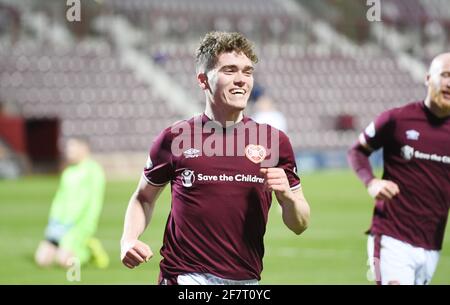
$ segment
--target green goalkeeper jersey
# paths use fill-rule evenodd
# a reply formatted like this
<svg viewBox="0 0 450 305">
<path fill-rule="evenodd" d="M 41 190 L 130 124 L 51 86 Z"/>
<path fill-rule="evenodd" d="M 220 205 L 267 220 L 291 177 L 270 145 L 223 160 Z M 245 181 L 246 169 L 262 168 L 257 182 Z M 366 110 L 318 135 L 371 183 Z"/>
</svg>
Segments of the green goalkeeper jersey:
<svg viewBox="0 0 450 305">
<path fill-rule="evenodd" d="M 86 159 L 78 164 L 69 166 L 63 171 L 59 187 L 53 201 L 50 213 L 50 223 L 56 223 L 61 227 L 65 228 L 62 233 L 60 242 L 61 246 L 75 250 L 85 247 L 87 241 L 96 231 L 102 207 L 105 187 L 105 177 L 102 168 L 98 163 L 91 159 Z"/>
</svg>

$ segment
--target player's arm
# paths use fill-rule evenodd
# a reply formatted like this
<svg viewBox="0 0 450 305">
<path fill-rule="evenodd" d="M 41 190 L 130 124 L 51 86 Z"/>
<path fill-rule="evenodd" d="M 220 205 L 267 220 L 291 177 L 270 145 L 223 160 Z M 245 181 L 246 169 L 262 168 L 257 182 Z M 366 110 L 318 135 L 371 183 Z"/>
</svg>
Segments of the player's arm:
<svg viewBox="0 0 450 305">
<path fill-rule="evenodd" d="M 310 207 L 304 196 L 301 188 L 300 187 L 294 190 L 291 190 L 287 176 L 283 168 L 263 168 L 260 173 L 264 175 L 266 188 L 270 191 L 274 191 L 278 201 L 282 208 L 282 215 L 283 221 L 287 227 L 295 233 L 300 234 L 307 229 L 310 219 Z"/>
<path fill-rule="evenodd" d="M 129 268 L 133 268 L 144 262 L 148 261 L 153 255 L 153 253 L 148 245 L 138 240 L 139 236 L 144 232 L 151 219 L 155 203 L 164 186 L 154 186 L 146 181 L 146 179 L 142 175 L 137 189 L 133 194 L 129 202 L 125 217 L 123 234 L 121 240 L 121 260 L 123 264 Z"/>
<path fill-rule="evenodd" d="M 399 188 L 397 184 L 391 181 L 376 178 L 374 174 L 370 163 L 369 158 L 373 150 L 367 142 L 363 133 L 361 133 L 357 141 L 349 150 L 347 154 L 348 162 L 351 167 L 358 177 L 365 185 L 370 196 L 377 199 L 387 200 L 391 199 L 399 193 Z"/>
</svg>

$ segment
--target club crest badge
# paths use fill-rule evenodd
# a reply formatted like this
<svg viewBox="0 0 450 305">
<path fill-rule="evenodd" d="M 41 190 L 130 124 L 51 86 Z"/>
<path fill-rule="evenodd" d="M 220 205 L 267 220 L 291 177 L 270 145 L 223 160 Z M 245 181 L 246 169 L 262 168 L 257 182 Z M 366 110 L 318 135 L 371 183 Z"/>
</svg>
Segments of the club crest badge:
<svg viewBox="0 0 450 305">
<path fill-rule="evenodd" d="M 261 162 L 265 159 L 266 155 L 266 150 L 263 146 L 259 145 L 249 144 L 251 145 L 247 145 L 245 149 L 245 154 L 248 159 L 253 162 L 257 164 Z"/>
</svg>

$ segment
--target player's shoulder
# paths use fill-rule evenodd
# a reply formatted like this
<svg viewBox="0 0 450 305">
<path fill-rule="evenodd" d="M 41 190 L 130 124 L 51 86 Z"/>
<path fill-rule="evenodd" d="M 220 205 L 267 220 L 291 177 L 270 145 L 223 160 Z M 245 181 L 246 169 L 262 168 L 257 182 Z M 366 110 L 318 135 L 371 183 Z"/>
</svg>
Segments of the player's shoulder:
<svg viewBox="0 0 450 305">
<path fill-rule="evenodd" d="M 167 127 L 161 131 L 157 138 L 158 139 L 164 142 L 168 142 L 172 141 L 175 136 L 179 135 L 179 134 L 187 129 L 191 129 L 194 125 L 197 120 L 202 120 L 202 116 L 201 115 L 197 115 L 192 117 L 188 119 L 178 120 L 174 122 Z"/>
<path fill-rule="evenodd" d="M 254 125 L 258 128 L 262 129 L 266 128 L 269 132 L 276 132 L 281 133 L 282 131 L 267 123 L 260 123 L 256 121 L 253 118 L 246 116 L 245 115 L 243 121 L 245 125 Z"/>
<path fill-rule="evenodd" d="M 205 119 L 203 114 L 199 114 L 187 119 L 185 119 L 176 121 L 169 126 L 168 128 L 171 129 L 184 128 L 182 127 L 188 126 L 186 125 L 192 126 L 196 123 L 203 122 Z"/>
<path fill-rule="evenodd" d="M 414 101 L 401 106 L 390 109 L 385 113 L 387 113 L 394 119 L 411 116 L 412 115 L 421 114 L 425 111 L 423 111 L 424 106 L 423 105 L 423 101 Z"/>
<path fill-rule="evenodd" d="M 90 175 L 98 175 L 103 174 L 104 171 L 102 166 L 94 157 L 90 157 L 84 161 L 82 165 L 85 170 L 86 171 L 90 173 Z"/>
<path fill-rule="evenodd" d="M 388 109 L 382 112 L 377 116 L 376 120 L 378 125 L 396 125 L 398 121 L 407 120 L 408 118 L 415 117 L 419 116 L 423 114 L 423 105 L 422 107 L 423 102 L 411 102 L 401 106 Z"/>
</svg>

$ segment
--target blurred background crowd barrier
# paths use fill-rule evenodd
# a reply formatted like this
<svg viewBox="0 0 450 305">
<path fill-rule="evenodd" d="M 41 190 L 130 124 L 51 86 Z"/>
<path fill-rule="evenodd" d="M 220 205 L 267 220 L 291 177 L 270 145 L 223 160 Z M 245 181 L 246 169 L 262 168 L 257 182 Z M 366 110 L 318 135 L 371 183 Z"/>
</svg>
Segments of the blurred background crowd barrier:
<svg viewBox="0 0 450 305">
<path fill-rule="evenodd" d="M 202 112 L 205 98 L 196 83 L 194 52 L 200 38 L 210 30 L 240 31 L 254 41 L 260 58 L 254 80 L 272 99 L 276 107 L 286 118 L 288 132 L 299 160 L 299 170 L 346 166 L 345 151 L 356 139 L 360 131 L 378 114 L 386 109 L 424 98 L 426 92 L 423 84 L 429 60 L 438 53 L 450 50 L 450 7 L 447 0 L 379 0 L 380 21 L 368 21 L 368 10 L 372 7 L 362 0 L 163 0 L 88 0 L 72 1 L 50 0 L 0 0 L 0 177 L 16 177 L 25 173 L 55 172 L 60 166 L 62 144 L 71 136 L 83 136 L 89 139 L 95 156 L 104 166 L 109 175 L 135 175 L 140 171 L 152 140 L 161 130 L 176 121 Z"/>
</svg>

